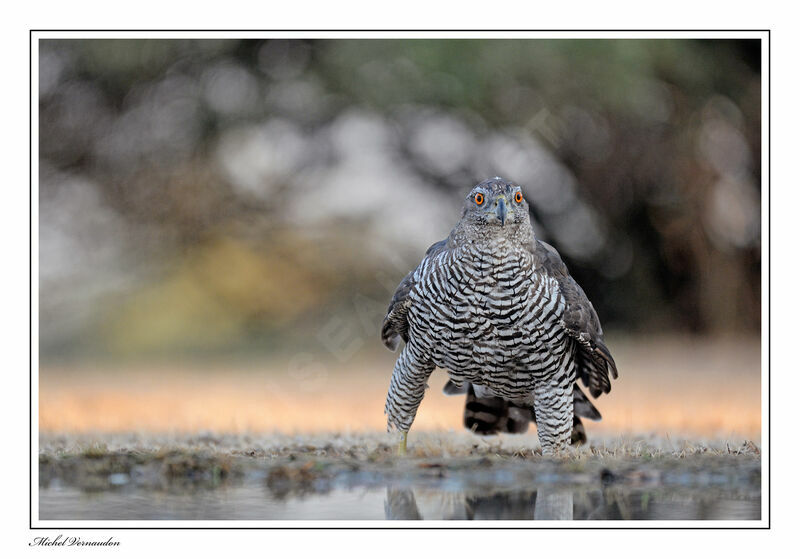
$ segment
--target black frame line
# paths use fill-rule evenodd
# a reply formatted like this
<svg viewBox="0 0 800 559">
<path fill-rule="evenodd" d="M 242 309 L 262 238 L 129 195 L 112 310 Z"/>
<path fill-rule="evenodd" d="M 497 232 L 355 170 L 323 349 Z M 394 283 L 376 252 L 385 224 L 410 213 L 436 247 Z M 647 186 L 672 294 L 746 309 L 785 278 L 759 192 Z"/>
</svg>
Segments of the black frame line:
<svg viewBox="0 0 800 559">
<path fill-rule="evenodd" d="M 772 511 L 771 484 L 772 479 L 771 442 L 772 409 L 771 404 L 771 330 L 772 324 L 771 301 L 771 243 L 772 233 L 771 210 L 771 149 L 772 145 L 771 110 L 771 29 L 29 29 L 29 455 L 29 530 L 53 530 L 58 531 L 73 530 L 201 530 L 771 530 Z M 33 47 L 34 33 L 84 33 L 89 32 L 130 33 L 190 33 L 194 32 L 209 33 L 317 33 L 321 32 L 332 33 L 412 32 L 427 33 L 447 32 L 458 33 L 482 32 L 491 33 L 535 33 L 590 32 L 627 33 L 636 32 L 659 33 L 683 32 L 692 33 L 735 33 L 739 32 L 766 33 L 768 79 L 767 88 L 767 134 L 769 145 L 767 152 L 767 228 L 769 240 L 767 270 L 767 322 L 768 326 L 767 347 L 767 419 L 768 463 L 767 526 L 650 526 L 646 524 L 639 526 L 472 526 L 240 526 L 189 526 L 183 527 L 161 526 L 94 526 L 78 527 L 50 526 L 34 526 L 32 512 L 33 452 L 33 418 L 32 363 L 33 359 L 32 282 L 32 240 L 33 134 Z M 598 36 L 597 40 L 615 40 Z"/>
</svg>

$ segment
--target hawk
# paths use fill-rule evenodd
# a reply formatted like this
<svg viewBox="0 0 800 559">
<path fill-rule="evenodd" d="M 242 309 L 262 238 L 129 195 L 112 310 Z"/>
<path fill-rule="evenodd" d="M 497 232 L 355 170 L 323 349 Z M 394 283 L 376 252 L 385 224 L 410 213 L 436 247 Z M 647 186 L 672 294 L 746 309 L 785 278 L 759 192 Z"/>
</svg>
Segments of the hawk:
<svg viewBox="0 0 800 559">
<path fill-rule="evenodd" d="M 535 238 L 530 221 L 528 205 L 519 186 L 495 176 L 475 186 L 466 197 L 461 218 L 447 238 L 430 246 L 420 264 L 403 279 L 392 298 L 381 330 L 383 344 L 395 351 L 402 339 L 405 343 L 393 370 L 385 408 L 389 430 L 401 431 L 400 452 L 405 452 L 408 433 L 425 392 L 428 377 L 437 366 L 447 371 L 449 378 L 445 393 L 466 393 L 465 426 L 478 433 L 525 432 L 529 422 L 535 421 L 543 454 L 555 454 L 572 442 L 584 442 L 585 436 L 579 416 L 599 420 L 600 414 L 578 386 L 578 378 L 594 398 L 611 390 L 609 375 L 617 379 L 617 367 L 603 339 L 603 332 L 597 314 L 581 287 L 571 276 L 555 248 Z"/>
</svg>

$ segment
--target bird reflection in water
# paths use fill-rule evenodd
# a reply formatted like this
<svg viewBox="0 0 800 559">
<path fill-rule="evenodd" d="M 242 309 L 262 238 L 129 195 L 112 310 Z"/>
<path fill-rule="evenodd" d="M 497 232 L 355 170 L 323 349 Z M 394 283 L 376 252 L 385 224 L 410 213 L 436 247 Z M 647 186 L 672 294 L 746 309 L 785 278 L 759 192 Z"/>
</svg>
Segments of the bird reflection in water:
<svg viewBox="0 0 800 559">
<path fill-rule="evenodd" d="M 726 519 L 753 520 L 760 518 L 760 500 L 739 495 L 707 494 L 693 494 L 685 488 L 673 491 L 663 488 L 654 491 L 608 487 L 591 490 L 552 486 L 543 486 L 538 488 L 484 493 L 388 487 L 384 504 L 386 520 L 639 520 L 654 519 L 681 520 L 685 519 L 698 520 Z"/>
<path fill-rule="evenodd" d="M 424 490 L 399 489 L 389 487 L 386 494 L 385 507 L 386 518 L 390 520 L 414 520 L 433 519 L 456 520 L 573 520 L 573 496 L 572 491 L 548 488 L 535 491 L 528 491 L 493 493 L 485 495 L 470 495 L 466 493 Z"/>
</svg>

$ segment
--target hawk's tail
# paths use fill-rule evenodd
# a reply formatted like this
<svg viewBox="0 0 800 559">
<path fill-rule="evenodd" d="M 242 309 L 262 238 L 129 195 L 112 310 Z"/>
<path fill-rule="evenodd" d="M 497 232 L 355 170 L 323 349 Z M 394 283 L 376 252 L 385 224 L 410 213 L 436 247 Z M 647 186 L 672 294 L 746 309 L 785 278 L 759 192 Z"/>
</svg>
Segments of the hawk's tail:
<svg viewBox="0 0 800 559">
<path fill-rule="evenodd" d="M 467 429 L 477 434 L 484 435 L 491 435 L 503 432 L 512 433 L 523 433 L 527 431 L 531 421 L 535 422 L 534 410 L 530 408 L 517 406 L 511 402 L 500 397 L 488 396 L 478 397 L 471 383 L 465 383 L 460 387 L 448 380 L 444 388 L 444 393 L 449 395 L 466 393 L 466 403 L 464 413 L 464 424 Z M 601 417 L 599 412 L 575 384 L 574 391 L 574 408 L 573 427 L 571 439 L 573 445 L 584 444 L 587 440 L 586 433 L 579 416 L 598 421 Z"/>
<path fill-rule="evenodd" d="M 527 409 L 517 407 L 500 397 L 478 397 L 470 383 L 467 387 L 466 404 L 464 412 L 464 424 L 467 429 L 479 434 L 485 435 L 496 434 L 500 432 L 517 433 L 523 433 L 527 431 L 530 422 L 533 418 L 531 412 Z"/>
</svg>

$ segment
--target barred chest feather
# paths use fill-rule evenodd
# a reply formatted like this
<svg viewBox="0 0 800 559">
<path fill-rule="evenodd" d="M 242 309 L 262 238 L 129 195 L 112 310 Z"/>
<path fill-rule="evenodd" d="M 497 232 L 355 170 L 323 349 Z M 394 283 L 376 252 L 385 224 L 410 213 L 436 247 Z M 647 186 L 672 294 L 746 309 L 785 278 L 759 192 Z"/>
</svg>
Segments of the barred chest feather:
<svg viewBox="0 0 800 559">
<path fill-rule="evenodd" d="M 410 337 L 420 343 L 436 365 L 447 370 L 456 383 L 466 381 L 488 387 L 499 396 L 517 399 L 528 396 L 537 379 L 563 371 L 571 349 L 571 343 L 558 324 L 564 309 L 564 301 L 559 292 L 556 280 L 535 269 L 531 251 L 502 239 L 483 244 L 473 243 L 442 253 L 418 270 L 417 287 L 410 295 L 412 303 L 409 313 Z"/>
</svg>

